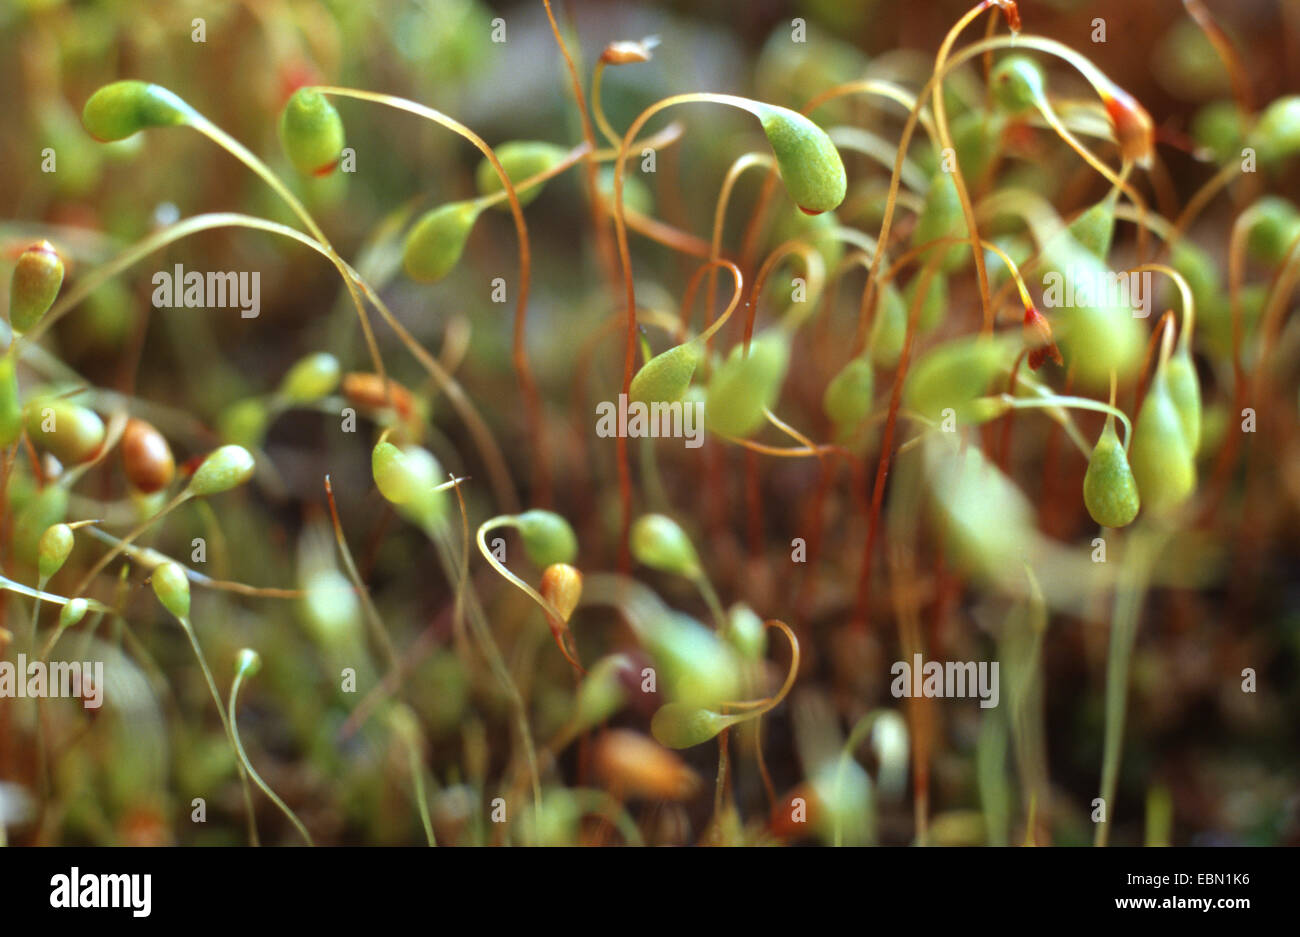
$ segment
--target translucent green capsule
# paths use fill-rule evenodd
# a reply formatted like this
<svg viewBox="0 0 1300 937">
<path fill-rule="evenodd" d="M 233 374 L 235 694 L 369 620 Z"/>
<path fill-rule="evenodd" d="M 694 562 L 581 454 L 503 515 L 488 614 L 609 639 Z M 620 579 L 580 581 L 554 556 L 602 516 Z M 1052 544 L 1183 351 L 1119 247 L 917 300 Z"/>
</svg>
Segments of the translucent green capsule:
<svg viewBox="0 0 1300 937">
<path fill-rule="evenodd" d="M 1190 453 L 1194 457 L 1199 449 L 1202 432 L 1202 401 L 1198 374 L 1189 349 L 1186 344 L 1180 342 L 1165 365 L 1169 391 L 1179 416 Z"/>
<path fill-rule="evenodd" d="M 105 427 L 103 421 L 94 411 L 65 399 L 44 398 L 31 401 L 25 409 L 27 432 L 33 443 L 49 451 L 65 465 L 79 464 L 93 457 L 99 450 L 105 440 Z"/>
<path fill-rule="evenodd" d="M 289 99 L 282 110 L 278 126 L 281 143 L 287 157 L 298 172 L 310 176 L 321 176 L 330 173 L 338 163 L 345 144 L 345 135 L 340 115 L 324 94 L 309 88 L 299 88 Z"/>
<path fill-rule="evenodd" d="M 1009 367 L 1020 348 L 1020 337 L 1001 336 L 993 338 L 964 337 L 934 347 L 918 358 L 908 373 L 904 390 L 904 404 L 937 424 L 943 422 L 949 409 L 958 421 L 967 422 L 978 415 L 974 400 L 993 391 L 993 379 Z"/>
<path fill-rule="evenodd" d="M 581 733 L 604 721 L 620 709 L 627 702 L 627 691 L 623 682 L 623 673 L 632 667 L 630 658 L 624 654 L 614 654 L 600 659 L 590 669 L 577 690 L 569 731 L 575 733 Z"/>
<path fill-rule="evenodd" d="M 687 577 L 694 577 L 700 574 L 699 558 L 689 538 L 676 521 L 662 514 L 647 514 L 641 516 L 632 527 L 630 534 L 631 551 L 637 562 L 655 569 Z"/>
<path fill-rule="evenodd" d="M 446 493 L 437 488 L 447 479 L 436 457 L 422 447 L 411 445 L 400 447 L 383 440 L 372 449 L 372 472 L 377 488 L 386 500 L 402 509 L 405 515 L 419 522 L 432 522 L 443 516 L 446 510 Z"/>
<path fill-rule="evenodd" d="M 65 563 L 74 545 L 75 540 L 72 528 L 63 522 L 49 526 L 41 536 L 38 545 L 38 571 L 42 580 L 47 580 L 54 576 Z"/>
<path fill-rule="evenodd" d="M 265 402 L 259 398 L 248 398 L 229 405 L 218 417 L 218 429 L 221 438 L 249 449 L 255 449 L 261 447 L 270 419 L 270 414 Z"/>
<path fill-rule="evenodd" d="M 60 289 L 64 275 L 64 264 L 53 246 L 47 241 L 42 241 L 23 251 L 15 266 L 11 280 L 10 303 L 10 323 L 16 332 L 26 332 L 36 325 L 51 307 Z"/>
<path fill-rule="evenodd" d="M 236 672 L 240 677 L 249 678 L 255 676 L 260 672 L 262 665 L 262 659 L 254 649 L 244 648 L 239 651 L 236 661 Z"/>
<path fill-rule="evenodd" d="M 1284 261 L 1290 249 L 1300 235 L 1300 214 L 1293 203 L 1282 197 L 1267 195 L 1257 201 L 1252 208 L 1253 222 L 1247 235 L 1247 250 L 1255 258 L 1267 265 L 1275 267 Z"/>
<path fill-rule="evenodd" d="M 69 496 L 67 488 L 62 485 L 47 485 L 31 497 L 18 512 L 14 524 L 14 548 L 18 558 L 25 563 L 39 566 L 39 542 L 45 531 L 52 525 L 62 522 L 66 518 Z"/>
<path fill-rule="evenodd" d="M 762 619 L 745 603 L 736 603 L 727 611 L 727 625 L 724 631 L 724 637 L 743 659 L 751 661 L 761 660 L 767 652 L 767 630 Z"/>
<path fill-rule="evenodd" d="M 1046 77 L 1039 63 L 1029 56 L 1014 54 L 1001 58 L 990 73 L 990 87 L 999 106 L 1009 113 L 1017 114 L 1034 109 L 1039 102 L 1046 99 Z"/>
<path fill-rule="evenodd" d="M 871 412 L 874 380 L 874 370 L 869 360 L 863 355 L 849 361 L 827 386 L 823 396 L 823 409 L 829 419 L 842 431 L 854 430 L 863 423 Z"/>
<path fill-rule="evenodd" d="M 537 141 L 511 141 L 496 148 L 495 153 L 508 178 L 517 187 L 527 179 L 551 169 L 562 161 L 568 152 L 564 147 L 547 142 Z M 503 191 L 503 185 L 492 164 L 485 158 L 479 163 L 475 174 L 476 188 L 481 196 L 491 196 Z M 529 204 L 540 195 L 544 187 L 544 183 L 525 190 L 517 190 L 516 194 L 521 207 Z M 495 206 L 500 210 L 509 210 L 508 200 Z"/>
<path fill-rule="evenodd" d="M 941 170 L 933 176 L 925 198 L 924 204 L 911 238 L 911 246 L 915 249 L 942 238 L 965 238 L 969 236 L 953 173 Z M 950 246 L 936 249 L 941 251 L 940 269 L 944 272 L 951 273 L 961 268 L 969 261 L 971 252 L 968 244 L 955 243 Z M 920 255 L 921 263 L 926 263 L 934 251 L 925 251 Z"/>
<path fill-rule="evenodd" d="M 871 359 L 877 367 L 892 368 L 899 360 L 906 337 L 906 330 L 909 312 L 909 307 L 901 292 L 891 281 L 878 295 L 877 304 L 871 327 L 870 349 Z"/>
<path fill-rule="evenodd" d="M 287 401 L 300 404 L 314 402 L 330 394 L 339 384 L 341 373 L 340 365 L 336 357 L 326 352 L 317 352 L 298 360 L 285 376 L 280 385 L 279 394 Z"/>
<path fill-rule="evenodd" d="M 834 209 L 843 201 L 847 188 L 847 179 L 841 157 L 827 134 L 807 117 L 789 109 L 762 103 L 755 109 L 774 154 L 781 178 L 792 199 L 804 212 L 815 213 Z"/>
<path fill-rule="evenodd" d="M 651 734 L 660 744 L 673 749 L 686 749 L 710 740 L 736 721 L 734 717 L 726 716 L 708 709 L 681 703 L 668 703 L 656 711 L 651 722 Z"/>
<path fill-rule="evenodd" d="M 1098 258 L 1104 260 L 1110 252 L 1115 228 L 1115 215 L 1119 191 L 1113 188 L 1103 199 L 1080 214 L 1070 225 L 1068 230 L 1080 245 Z"/>
<path fill-rule="evenodd" d="M 742 666 L 737 653 L 720 636 L 691 617 L 670 611 L 657 620 L 640 635 L 654 662 L 661 692 L 665 692 L 670 700 L 700 706 L 714 705 L 737 698 L 741 685 Z"/>
<path fill-rule="evenodd" d="M 1006 117 L 997 111 L 991 113 L 978 110 L 965 112 L 953 119 L 951 127 L 952 142 L 964 179 L 973 184 L 980 179 L 1001 147 Z"/>
<path fill-rule="evenodd" d="M 726 360 L 714 373 L 708 385 L 705 406 L 705 419 L 710 430 L 721 435 L 743 438 L 757 429 L 764 421 L 764 409 L 771 407 L 778 399 L 789 361 L 789 348 L 786 336 L 778 330 L 771 330 L 754 337 L 747 357 L 743 355 L 743 346 L 735 346 Z"/>
<path fill-rule="evenodd" d="M 445 277 L 459 262 L 469 235 L 482 210 L 477 202 L 468 201 L 447 203 L 424 214 L 406 236 L 403 254 L 404 269 L 411 278 L 419 282 L 434 283 Z"/>
<path fill-rule="evenodd" d="M 1083 485 L 1084 502 L 1092 519 L 1102 527 L 1115 528 L 1126 526 L 1136 517 L 1140 506 L 1138 488 L 1126 454 L 1115 430 L 1113 418 L 1107 420 L 1102 433 L 1090 457 Z"/>
<path fill-rule="evenodd" d="M 243 447 L 236 445 L 225 445 L 215 450 L 206 457 L 196 470 L 188 486 L 191 493 L 201 498 L 225 492 L 246 483 L 254 474 L 255 464 L 252 455 Z"/>
<path fill-rule="evenodd" d="M 515 517 L 515 525 L 519 532 L 526 551 L 531 561 L 541 569 L 556 563 L 571 564 L 576 558 L 578 550 L 577 538 L 567 520 L 557 513 L 534 508 Z"/>
<path fill-rule="evenodd" d="M 183 568 L 175 562 L 165 562 L 152 571 L 150 579 L 153 591 L 165 608 L 179 619 L 186 619 L 190 613 L 191 598 L 188 578 Z"/>
<path fill-rule="evenodd" d="M 1273 100 L 1263 111 L 1248 138 L 1248 143 L 1255 148 L 1259 163 L 1266 166 L 1272 166 L 1300 151 L 1300 96 L 1290 95 Z"/>
<path fill-rule="evenodd" d="M 1166 368 L 1160 368 L 1153 378 L 1136 423 L 1131 449 L 1131 463 L 1143 504 L 1156 515 L 1167 514 L 1185 502 L 1195 488 L 1197 475 L 1195 461 L 1185 433 L 1183 420 L 1169 388 Z"/>
<path fill-rule="evenodd" d="M 633 378 L 629 390 L 630 402 L 655 403 L 671 403 L 681 400 L 689 386 L 695 371 L 703 355 L 703 348 L 700 342 L 692 340 L 671 348 L 655 356 L 645 363 Z"/>
<path fill-rule="evenodd" d="M 1202 107 L 1193 118 L 1191 126 L 1192 136 L 1200 147 L 1208 149 L 1219 163 L 1224 163 L 1231 159 L 1240 159 L 1246 128 L 1246 123 L 1238 106 L 1233 100 L 1214 101 Z"/>
<path fill-rule="evenodd" d="M 14 356 L 6 353 L 0 356 L 0 448 L 7 448 L 20 438 L 23 427 L 23 414 L 16 374 L 16 362 Z"/>
<path fill-rule="evenodd" d="M 83 111 L 83 124 L 91 136 L 102 142 L 110 142 L 124 139 L 146 128 L 176 126 L 187 124 L 197 115 L 190 106 L 172 92 L 158 85 L 135 80 L 125 80 L 106 85 L 94 93 L 87 101 Z"/>
<path fill-rule="evenodd" d="M 78 597 L 70 600 L 64 604 L 58 619 L 57 628 L 61 631 L 75 625 L 83 619 L 89 607 L 88 601 L 84 598 Z"/>
<path fill-rule="evenodd" d="M 625 173 L 623 181 L 623 204 L 625 209 L 644 215 L 652 215 L 654 210 L 654 199 L 651 189 L 637 176 Z M 601 196 L 612 204 L 614 196 L 614 169 L 610 165 L 601 169 L 597 178 L 597 187 Z"/>
</svg>

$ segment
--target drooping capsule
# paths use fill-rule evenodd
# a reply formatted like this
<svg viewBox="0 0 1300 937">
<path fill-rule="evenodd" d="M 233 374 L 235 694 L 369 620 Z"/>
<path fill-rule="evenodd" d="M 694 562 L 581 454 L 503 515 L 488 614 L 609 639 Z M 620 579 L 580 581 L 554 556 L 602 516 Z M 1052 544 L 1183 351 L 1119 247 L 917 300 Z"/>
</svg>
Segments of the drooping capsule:
<svg viewBox="0 0 1300 937">
<path fill-rule="evenodd" d="M 1131 523 L 1136 516 L 1140 506 L 1138 487 L 1125 452 L 1115 431 L 1113 416 L 1106 421 L 1102 434 L 1090 456 L 1083 484 L 1084 503 L 1092 519 L 1102 527 L 1119 528 Z"/>
</svg>

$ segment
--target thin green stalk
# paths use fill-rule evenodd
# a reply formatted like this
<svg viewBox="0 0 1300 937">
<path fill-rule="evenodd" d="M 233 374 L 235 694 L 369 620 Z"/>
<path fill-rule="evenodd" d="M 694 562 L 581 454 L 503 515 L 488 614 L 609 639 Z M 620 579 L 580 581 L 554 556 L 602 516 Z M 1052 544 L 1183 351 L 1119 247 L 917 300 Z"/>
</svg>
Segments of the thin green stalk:
<svg viewBox="0 0 1300 937">
<path fill-rule="evenodd" d="M 248 774 L 258 786 L 288 818 L 309 846 L 314 846 L 315 844 L 310 834 L 296 815 L 274 792 L 253 767 L 243 747 L 238 733 L 236 719 L 236 703 L 238 691 L 244 674 L 237 671 L 232 685 L 229 700 L 229 717 L 227 723 L 239 758 Z"/>
</svg>

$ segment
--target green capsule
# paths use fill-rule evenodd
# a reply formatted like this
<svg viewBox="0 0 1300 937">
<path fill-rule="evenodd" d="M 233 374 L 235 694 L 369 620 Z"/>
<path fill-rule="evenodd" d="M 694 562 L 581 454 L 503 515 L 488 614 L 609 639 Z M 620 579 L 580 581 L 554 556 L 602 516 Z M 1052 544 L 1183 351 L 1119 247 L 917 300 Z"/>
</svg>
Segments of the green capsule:
<svg viewBox="0 0 1300 937">
<path fill-rule="evenodd" d="M 916 249 L 941 238 L 965 238 L 969 236 L 953 173 L 941 170 L 932 177 L 923 206 L 912 235 L 911 246 Z M 968 244 L 956 243 L 941 249 L 940 270 L 946 273 L 951 273 L 963 267 L 970 259 L 971 251 Z M 925 251 L 920 256 L 920 263 L 926 263 L 933 251 Z"/>
<path fill-rule="evenodd" d="M 236 445 L 226 445 L 218 448 L 208 455 L 196 470 L 189 483 L 188 489 L 194 496 L 205 497 L 224 492 L 246 483 L 254 474 L 255 464 L 252 455 L 243 447 Z"/>
<path fill-rule="evenodd" d="M 1046 78 L 1041 66 L 1036 60 L 1024 55 L 1013 54 L 1001 58 L 990 73 L 990 83 L 996 102 L 1008 113 L 1017 114 L 1036 108 L 1039 102 L 1046 100 Z"/>
<path fill-rule="evenodd" d="M 613 654 L 600 659 L 590 669 L 577 690 L 569 730 L 575 734 L 583 732 L 606 720 L 621 708 L 627 701 L 627 690 L 623 682 L 623 674 L 633 666 L 630 659 L 626 654 Z"/>
<path fill-rule="evenodd" d="M 238 653 L 236 661 L 236 674 L 245 678 L 250 678 L 257 675 L 261 671 L 262 661 L 260 656 L 254 649 L 243 648 Z"/>
<path fill-rule="evenodd" d="M 695 371 L 703 355 L 703 348 L 699 342 L 692 340 L 664 351 L 647 361 L 633 378 L 629 390 L 629 401 L 646 403 L 671 403 L 681 400 L 689 387 Z"/>
<path fill-rule="evenodd" d="M 1202 107 L 1192 119 L 1191 133 L 1198 145 L 1210 151 L 1218 162 L 1225 163 L 1231 159 L 1240 159 L 1246 128 L 1242 114 L 1235 101 L 1223 100 L 1213 102 Z"/>
<path fill-rule="evenodd" d="M 338 385 L 341 373 L 340 363 L 332 354 L 319 352 L 307 356 L 298 361 L 285 376 L 280 385 L 279 394 L 287 401 L 300 404 L 314 402 L 330 394 Z"/>
<path fill-rule="evenodd" d="M 977 110 L 961 114 L 952 121 L 951 132 L 953 145 L 964 180 L 972 184 L 981 179 L 984 173 L 1000 150 L 1006 119 L 1002 113 Z"/>
<path fill-rule="evenodd" d="M 75 540 L 72 528 L 63 522 L 49 526 L 41 536 L 38 545 L 38 572 L 43 581 L 50 579 L 62 568 L 73 548 Z"/>
<path fill-rule="evenodd" d="M 577 538 L 567 520 L 554 512 L 534 508 L 515 517 L 515 525 L 519 532 L 530 560 L 537 566 L 543 569 L 556 563 L 572 564 L 576 558 L 578 550 Z"/>
<path fill-rule="evenodd" d="M 1114 421 L 1112 417 L 1106 421 L 1104 429 L 1090 457 L 1083 485 L 1084 502 L 1092 519 L 1102 527 L 1119 528 L 1132 522 L 1140 507 L 1138 488 L 1126 454 L 1114 428 Z"/>
<path fill-rule="evenodd" d="M 654 213 L 654 200 L 652 192 L 643 180 L 636 176 L 625 173 L 623 181 L 623 204 L 625 209 L 647 216 Z M 612 166 L 605 166 L 599 171 L 597 179 L 597 187 L 601 196 L 612 205 L 614 197 L 614 170 Z"/>
<path fill-rule="evenodd" d="M 854 430 L 863 423 L 871 412 L 874 378 L 873 366 L 864 355 L 849 361 L 827 386 L 823 396 L 823 409 L 828 418 L 842 431 Z"/>
<path fill-rule="evenodd" d="M 877 367 L 891 368 L 898 362 L 905 341 L 909 307 L 901 292 L 891 281 L 879 294 L 871 328 L 870 349 L 871 359 Z"/>
<path fill-rule="evenodd" d="M 104 443 L 105 429 L 103 421 L 94 411 L 64 399 L 38 399 L 29 403 L 25 411 L 28 435 L 35 444 L 49 451 L 65 465 L 78 464 L 92 458 Z"/>
<path fill-rule="evenodd" d="M 166 562 L 154 569 L 150 578 L 153 591 L 165 608 L 177 618 L 182 620 L 188 618 L 191 602 L 189 581 L 185 570 L 176 562 Z"/>
<path fill-rule="evenodd" d="M 700 574 L 700 566 L 698 556 L 689 538 L 676 521 L 664 515 L 651 513 L 641 516 L 632 527 L 630 534 L 630 545 L 632 554 L 639 563 L 661 571 L 692 578 Z"/>
<path fill-rule="evenodd" d="M 725 639 L 739 654 L 743 659 L 751 661 L 761 660 L 767 652 L 767 630 L 762 619 L 745 603 L 736 603 L 727 611 L 727 623 L 723 633 Z"/>
<path fill-rule="evenodd" d="M 125 80 L 106 85 L 94 93 L 87 101 L 83 111 L 83 124 L 91 136 L 102 142 L 110 142 L 125 139 L 146 128 L 185 125 L 197 116 L 191 107 L 172 92 L 158 85 L 135 80 Z"/>
<path fill-rule="evenodd" d="M 807 117 L 786 108 L 760 103 L 755 110 L 774 153 L 781 178 L 792 199 L 805 212 L 813 214 L 834 209 L 843 201 L 847 188 L 846 174 L 840 155 L 827 134 Z"/>
<path fill-rule="evenodd" d="M 219 415 L 218 428 L 220 437 L 228 442 L 240 445 L 248 449 L 255 449 L 261 447 L 270 419 L 270 414 L 264 401 L 259 398 L 249 398 L 235 402 L 228 407 Z"/>
<path fill-rule="evenodd" d="M 438 460 L 427 450 L 415 445 L 400 447 L 382 440 L 372 449 L 372 474 L 382 496 L 391 503 L 401 508 L 406 515 L 420 522 L 433 522 L 444 515 L 446 508 L 446 493 L 437 489 L 446 479 Z"/>
<path fill-rule="evenodd" d="M 459 262 L 469 235 L 482 210 L 478 203 L 471 201 L 447 203 L 426 213 L 407 234 L 403 252 L 404 269 L 411 278 L 419 282 L 434 283 L 445 277 Z"/>
<path fill-rule="evenodd" d="M 925 334 L 934 329 L 944 318 L 949 305 L 948 282 L 946 277 L 936 271 L 929 279 L 929 285 L 918 314 L 917 335 Z M 921 284 L 925 277 L 923 273 L 914 277 L 902 294 L 902 304 L 908 315 L 919 291 Z"/>
<path fill-rule="evenodd" d="M 61 522 L 66 518 L 69 496 L 67 487 L 60 485 L 47 485 L 26 502 L 18 512 L 14 524 L 14 550 L 20 560 L 25 563 L 39 566 L 39 540 L 50 526 Z"/>
<path fill-rule="evenodd" d="M 651 734 L 661 744 L 668 748 L 683 749 L 701 744 L 717 736 L 722 730 L 735 723 L 735 717 L 725 716 L 711 710 L 681 703 L 668 703 L 656 711 L 651 722 Z"/>
<path fill-rule="evenodd" d="M 42 241 L 22 251 L 12 274 L 10 298 L 10 323 L 16 332 L 26 332 L 36 325 L 51 307 L 61 287 L 64 275 L 64 264 L 52 245 L 47 241 Z"/>
<path fill-rule="evenodd" d="M 1185 433 L 1183 420 L 1169 388 L 1166 368 L 1160 368 L 1153 378 L 1137 420 L 1130 453 L 1132 466 L 1142 501 L 1150 511 L 1157 515 L 1167 514 L 1182 504 L 1194 491 L 1197 475 L 1195 461 Z"/>
<path fill-rule="evenodd" d="M 976 405 L 976 399 L 993 391 L 994 378 L 1009 368 L 1021 346 L 1019 336 L 1000 336 L 991 338 L 963 337 L 934 347 L 921 356 L 909 370 L 904 390 L 904 403 L 908 408 L 937 423 L 942 423 L 949 414 L 964 424 L 982 416 L 981 408 Z"/>
<path fill-rule="evenodd" d="M 1121 381 L 1132 378 L 1140 365 L 1145 345 L 1145 332 L 1134 312 L 1136 301 L 1144 297 L 1131 293 L 1132 278 L 1119 275 L 1107 268 L 1100 258 L 1068 233 L 1062 232 L 1051 238 L 1043 247 L 1044 311 L 1051 310 L 1054 328 L 1058 330 L 1060 349 L 1074 369 L 1078 386 L 1097 390 L 1108 386 L 1112 368 Z"/>
<path fill-rule="evenodd" d="M 1166 365 L 1168 388 L 1180 418 L 1190 454 L 1194 457 L 1198 451 L 1202 433 L 1202 401 L 1198 374 L 1189 349 L 1185 343 L 1179 342 Z"/>
<path fill-rule="evenodd" d="M 1291 202 L 1278 196 L 1266 195 L 1257 201 L 1251 209 L 1253 221 L 1247 236 L 1247 250 L 1254 258 L 1271 267 L 1276 267 L 1285 260 L 1292 246 L 1300 235 L 1300 213 Z"/>
<path fill-rule="evenodd" d="M 1247 141 L 1255 148 L 1259 163 L 1266 166 L 1275 165 L 1300 150 L 1300 95 L 1291 95 L 1276 99 L 1265 107 Z"/>
<path fill-rule="evenodd" d="M 324 94 L 309 88 L 299 88 L 287 101 L 281 113 L 278 129 L 282 147 L 297 172 L 310 176 L 328 175 L 337 165 L 345 144 L 345 135 L 340 115 Z"/>
<path fill-rule="evenodd" d="M 547 142 L 537 141 L 512 141 L 497 147 L 495 153 L 507 176 L 515 186 L 534 176 L 552 169 L 564 159 L 568 152 L 564 147 Z M 477 190 L 481 196 L 491 196 L 503 191 L 503 185 L 491 162 L 485 158 L 478 165 L 475 176 Z M 516 194 L 521 207 L 529 204 L 539 196 L 544 186 L 544 182 L 525 190 L 517 190 Z M 501 210 L 509 210 L 508 200 L 495 206 Z"/>
<path fill-rule="evenodd" d="M 742 665 L 738 655 L 717 633 L 687 615 L 670 612 L 658 619 L 640 635 L 654 662 L 661 692 L 666 692 L 669 700 L 699 706 L 708 706 L 735 699 L 741 688 Z"/>
<path fill-rule="evenodd" d="M 724 363 L 716 369 L 708 385 L 705 406 L 705 419 L 710 430 L 721 435 L 743 438 L 756 430 L 764 421 L 764 409 L 772 407 L 779 396 L 789 360 L 789 348 L 786 336 L 777 330 L 770 330 L 753 338 L 748 356 L 744 356 L 742 344 L 735 346 Z"/>
<path fill-rule="evenodd" d="M 1080 214 L 1070 225 L 1068 230 L 1080 245 L 1098 258 L 1104 260 L 1110 252 L 1115 228 L 1115 213 L 1118 200 L 1119 189 L 1112 189 L 1103 199 Z"/>
<path fill-rule="evenodd" d="M 88 601 L 84 598 L 78 597 L 69 600 L 63 607 L 58 618 L 57 629 L 61 631 L 75 625 L 83 619 L 89 607 Z"/>
<path fill-rule="evenodd" d="M 16 361 L 12 354 L 5 353 L 0 356 L 0 448 L 7 448 L 20 438 L 23 427 L 23 414 L 16 374 Z"/>
<path fill-rule="evenodd" d="M 1186 239 L 1180 239 L 1171 250 L 1170 266 L 1182 275 L 1188 284 L 1198 311 L 1206 311 L 1221 294 L 1221 286 L 1218 274 L 1218 268 L 1212 256 L 1207 252 Z"/>
</svg>

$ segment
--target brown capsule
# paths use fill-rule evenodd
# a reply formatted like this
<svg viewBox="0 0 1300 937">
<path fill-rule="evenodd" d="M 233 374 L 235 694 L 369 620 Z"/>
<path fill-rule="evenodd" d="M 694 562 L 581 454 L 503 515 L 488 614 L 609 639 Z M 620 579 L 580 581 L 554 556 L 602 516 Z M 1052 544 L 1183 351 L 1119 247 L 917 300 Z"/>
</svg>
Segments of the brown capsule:
<svg viewBox="0 0 1300 937">
<path fill-rule="evenodd" d="M 567 623 L 580 600 L 582 589 L 582 575 L 577 569 L 567 563 L 555 563 L 545 569 L 541 581 L 541 593 L 562 616 L 562 623 Z"/>
<path fill-rule="evenodd" d="M 643 63 L 651 60 L 653 48 L 658 45 L 659 37 L 648 37 L 639 41 L 616 41 L 609 44 L 602 53 L 600 60 L 608 65 L 619 65 Z"/>
<path fill-rule="evenodd" d="M 174 479 L 175 465 L 173 454 L 165 438 L 150 423 L 133 417 L 127 423 L 121 441 L 123 467 L 128 480 L 133 488 L 144 494 L 151 494 L 164 488 Z"/>
<path fill-rule="evenodd" d="M 1117 86 L 1113 86 L 1107 91 L 1101 92 L 1103 103 L 1113 126 L 1122 157 L 1145 169 L 1150 168 L 1154 155 L 1154 124 L 1148 112 L 1133 96 Z"/>
<path fill-rule="evenodd" d="M 684 800 L 690 798 L 699 787 L 699 778 L 680 757 L 646 736 L 627 730 L 611 730 L 602 734 L 595 742 L 592 753 L 593 766 L 597 775 L 607 787 L 623 796 L 662 800 Z"/>
<path fill-rule="evenodd" d="M 350 372 L 343 377 L 342 388 L 344 396 L 355 405 L 371 409 L 382 409 L 389 406 L 389 401 L 384 389 L 384 385 L 379 376 L 369 372 Z M 392 400 L 392 405 L 403 420 L 409 419 L 413 411 L 413 399 L 410 391 L 390 378 L 387 383 Z"/>
</svg>

